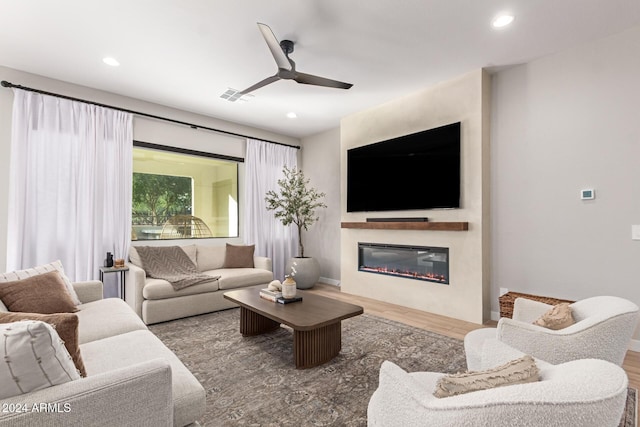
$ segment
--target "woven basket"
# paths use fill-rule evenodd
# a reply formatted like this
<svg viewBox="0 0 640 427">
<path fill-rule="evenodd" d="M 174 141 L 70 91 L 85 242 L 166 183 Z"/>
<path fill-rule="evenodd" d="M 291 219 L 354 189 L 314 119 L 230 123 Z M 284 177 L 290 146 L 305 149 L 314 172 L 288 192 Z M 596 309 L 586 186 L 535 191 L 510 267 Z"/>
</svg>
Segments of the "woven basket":
<svg viewBox="0 0 640 427">
<path fill-rule="evenodd" d="M 545 303 L 551 305 L 556 305 L 562 303 L 572 303 L 576 301 L 573 301 L 541 296 L 534 295 L 522 293 L 512 292 L 508 292 L 503 295 L 499 297 L 500 313 L 500 317 L 505 317 L 512 318 L 513 314 L 514 302 L 516 298 L 524 298 Z"/>
</svg>

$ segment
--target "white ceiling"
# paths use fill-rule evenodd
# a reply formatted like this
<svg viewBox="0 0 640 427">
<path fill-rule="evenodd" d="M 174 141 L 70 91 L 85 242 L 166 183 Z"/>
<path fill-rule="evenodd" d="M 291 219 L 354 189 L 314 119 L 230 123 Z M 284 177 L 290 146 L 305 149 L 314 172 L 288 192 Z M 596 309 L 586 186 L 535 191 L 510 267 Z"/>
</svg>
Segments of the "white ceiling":
<svg viewBox="0 0 640 427">
<path fill-rule="evenodd" d="M 341 117 L 386 102 L 481 67 L 498 68 L 517 64 L 640 25 L 640 0 L 187 0 L 0 0 L 0 65 L 206 115 L 245 124 L 299 138 L 338 126 Z M 301 85 L 291 81 L 280 81 L 255 91 L 251 102 L 233 104 L 218 97 L 229 87 L 241 90 L 276 72 L 276 65 L 255 23 L 269 24 L 277 38 L 296 41 L 293 57 L 299 71 L 353 83 L 353 88 L 346 90 Z M 511 11 L 517 18 L 507 29 L 493 30 L 489 23 L 500 11 Z M 101 63 L 104 56 L 114 56 L 122 65 L 114 69 Z M 285 118 L 288 111 L 296 111 L 298 119 Z"/>
</svg>

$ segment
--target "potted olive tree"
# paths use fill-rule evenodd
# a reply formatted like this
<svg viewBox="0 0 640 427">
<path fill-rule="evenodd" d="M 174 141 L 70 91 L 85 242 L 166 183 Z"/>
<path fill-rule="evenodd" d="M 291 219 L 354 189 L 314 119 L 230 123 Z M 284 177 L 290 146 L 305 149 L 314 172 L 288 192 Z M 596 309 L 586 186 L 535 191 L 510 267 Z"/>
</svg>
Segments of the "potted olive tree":
<svg viewBox="0 0 640 427">
<path fill-rule="evenodd" d="M 286 226 L 293 224 L 298 228 L 298 256 L 289 260 L 284 270 L 290 273 L 295 261 L 295 279 L 297 287 L 301 289 L 307 289 L 312 287 L 320 277 L 319 262 L 313 257 L 304 257 L 303 230 L 306 230 L 319 219 L 315 214 L 315 209 L 327 207 L 322 201 L 326 193 L 320 193 L 315 189 L 308 186 L 309 182 L 305 177 L 302 171 L 295 168 L 290 169 L 285 166 L 283 170 L 284 178 L 278 181 L 280 192 L 268 191 L 265 198 L 268 210 L 274 211 L 274 215 Z"/>
</svg>

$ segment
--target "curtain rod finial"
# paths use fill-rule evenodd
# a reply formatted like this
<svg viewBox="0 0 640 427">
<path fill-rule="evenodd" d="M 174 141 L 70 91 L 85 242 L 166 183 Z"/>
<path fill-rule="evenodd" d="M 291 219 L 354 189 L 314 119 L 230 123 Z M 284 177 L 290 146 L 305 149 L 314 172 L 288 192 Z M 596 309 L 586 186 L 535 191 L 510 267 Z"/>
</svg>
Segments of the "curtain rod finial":
<svg viewBox="0 0 640 427">
<path fill-rule="evenodd" d="M 11 83 L 8 82 L 4 80 L 3 80 L 0 82 L 1 86 L 6 87 L 10 87 L 12 86 Z"/>
</svg>

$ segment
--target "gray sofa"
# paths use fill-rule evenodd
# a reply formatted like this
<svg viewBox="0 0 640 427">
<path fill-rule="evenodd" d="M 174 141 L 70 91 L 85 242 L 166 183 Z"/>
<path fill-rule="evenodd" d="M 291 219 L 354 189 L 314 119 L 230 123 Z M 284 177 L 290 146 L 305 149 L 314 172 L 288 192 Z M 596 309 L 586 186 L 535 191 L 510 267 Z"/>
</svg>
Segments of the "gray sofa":
<svg viewBox="0 0 640 427">
<path fill-rule="evenodd" d="M 109 426 L 147 425 L 160 426 L 183 426 L 195 423 L 205 412 L 205 391 L 198 381 L 180 361 L 146 326 L 124 301 L 114 298 L 102 299 L 103 291 L 102 283 L 98 281 L 74 283 L 74 287 L 82 304 L 78 306 L 80 350 L 88 377 L 25 394 L 0 400 L 0 407 L 7 409 L 0 412 L 0 426 Z M 48 404 L 46 411 L 32 412 L 33 405 L 43 405 Z M 21 408 L 31 409 L 23 412 Z"/>
<path fill-rule="evenodd" d="M 232 289 L 268 284 L 273 278 L 271 258 L 254 256 L 254 268 L 224 268 L 226 250 L 224 246 L 188 245 L 181 247 L 197 267 L 198 271 L 211 276 L 220 276 L 220 278 L 190 286 L 177 291 L 165 280 L 147 277 L 135 247 L 130 250 L 129 270 L 127 273 L 125 295 L 127 302 L 147 325 L 170 320 L 236 307 L 235 304 L 223 298 L 223 293 Z"/>
</svg>

